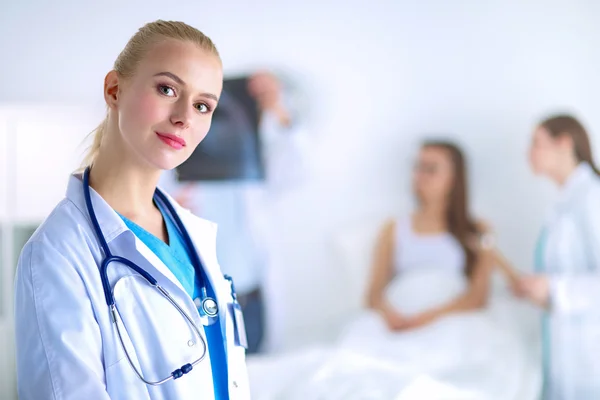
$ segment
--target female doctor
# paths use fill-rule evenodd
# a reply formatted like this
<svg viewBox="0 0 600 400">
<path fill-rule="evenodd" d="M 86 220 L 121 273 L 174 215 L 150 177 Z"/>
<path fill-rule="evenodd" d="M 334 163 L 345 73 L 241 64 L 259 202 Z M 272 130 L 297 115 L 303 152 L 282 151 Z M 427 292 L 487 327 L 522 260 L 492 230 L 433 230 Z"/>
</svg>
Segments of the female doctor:
<svg viewBox="0 0 600 400">
<path fill-rule="evenodd" d="M 108 112 L 98 129 L 84 171 L 70 177 L 66 195 L 25 246 L 18 262 L 15 300 L 18 389 L 21 400 L 66 399 L 248 399 L 250 395 L 245 364 L 245 333 L 232 282 L 221 274 L 215 253 L 215 225 L 191 215 L 156 187 L 162 170 L 172 169 L 187 159 L 207 133 L 222 89 L 222 64 L 214 44 L 203 33 L 181 22 L 157 21 L 143 26 L 128 42 L 104 80 L 104 95 Z"/>
<path fill-rule="evenodd" d="M 545 312 L 542 332 L 544 380 L 543 400 L 579 400 L 600 398 L 600 180 L 598 171 L 594 166 L 589 137 L 581 123 L 570 115 L 556 115 L 540 123 L 534 133 L 530 154 L 530 163 L 535 173 L 549 177 L 560 187 L 559 200 L 552 210 L 540 235 L 536 252 L 536 275 L 519 278 L 513 274 L 513 287 L 518 294 L 543 308 Z"/>
</svg>

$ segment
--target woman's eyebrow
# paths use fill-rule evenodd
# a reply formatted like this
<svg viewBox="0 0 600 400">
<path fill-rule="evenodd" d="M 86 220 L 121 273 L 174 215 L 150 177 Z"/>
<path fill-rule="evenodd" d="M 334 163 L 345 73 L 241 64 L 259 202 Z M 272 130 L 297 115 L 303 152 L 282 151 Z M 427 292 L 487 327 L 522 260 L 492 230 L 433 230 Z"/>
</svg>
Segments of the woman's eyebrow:
<svg viewBox="0 0 600 400">
<path fill-rule="evenodd" d="M 160 76 L 165 76 L 170 78 L 182 86 L 186 86 L 186 83 L 179 77 L 175 74 L 170 72 L 161 72 L 154 75 L 155 77 Z M 201 96 L 206 97 L 218 102 L 218 98 L 219 97 L 214 94 L 210 93 L 202 93 Z"/>
</svg>

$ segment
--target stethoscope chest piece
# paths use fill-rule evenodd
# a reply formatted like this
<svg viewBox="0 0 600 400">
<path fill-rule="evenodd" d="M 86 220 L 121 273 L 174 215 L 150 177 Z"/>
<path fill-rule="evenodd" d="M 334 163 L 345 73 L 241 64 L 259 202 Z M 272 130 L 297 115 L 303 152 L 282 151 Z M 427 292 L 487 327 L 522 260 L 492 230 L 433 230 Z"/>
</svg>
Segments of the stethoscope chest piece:
<svg viewBox="0 0 600 400">
<path fill-rule="evenodd" d="M 202 300 L 199 298 L 194 299 L 194 303 L 200 312 L 202 316 L 207 316 L 205 317 L 213 318 L 218 315 L 218 306 L 215 300 L 211 297 L 207 297 Z"/>
</svg>

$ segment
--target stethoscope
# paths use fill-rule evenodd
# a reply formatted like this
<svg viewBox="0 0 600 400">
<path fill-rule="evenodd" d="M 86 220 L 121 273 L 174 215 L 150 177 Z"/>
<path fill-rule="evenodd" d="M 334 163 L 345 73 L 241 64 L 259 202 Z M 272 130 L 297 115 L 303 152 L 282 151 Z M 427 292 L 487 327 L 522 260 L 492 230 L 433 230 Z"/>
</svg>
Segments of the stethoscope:
<svg viewBox="0 0 600 400">
<path fill-rule="evenodd" d="M 100 273 L 106 301 L 111 313 L 111 319 L 117 330 L 118 337 L 129 363 L 139 378 L 148 385 L 160 385 L 171 380 L 177 379 L 188 373 L 205 358 L 207 351 L 207 344 L 198 327 L 189 315 L 179 306 L 168 292 L 158 284 L 157 280 L 146 271 L 128 259 L 112 254 L 100 227 L 92 205 L 89 181 L 90 168 L 88 166 L 83 175 L 83 187 L 86 206 L 92 222 L 93 227 L 100 243 L 105 257 L 101 262 Z M 203 345 L 202 355 L 193 362 L 186 364 L 175 370 L 167 377 L 158 381 L 150 381 L 144 378 L 140 371 L 136 368 L 126 348 L 117 320 L 121 318 L 115 303 L 113 292 L 109 283 L 107 271 L 108 265 L 113 262 L 122 263 L 140 274 L 149 284 L 155 288 L 172 304 L 191 326 Z M 209 326 L 218 320 L 218 306 L 214 298 L 208 296 L 203 271 L 202 263 L 197 253 L 194 249 L 191 239 L 184 225 L 171 204 L 166 197 L 160 190 L 156 189 L 153 200 L 166 208 L 174 220 L 181 233 L 186 245 L 190 250 L 190 256 L 200 281 L 202 300 L 196 305 Z"/>
</svg>

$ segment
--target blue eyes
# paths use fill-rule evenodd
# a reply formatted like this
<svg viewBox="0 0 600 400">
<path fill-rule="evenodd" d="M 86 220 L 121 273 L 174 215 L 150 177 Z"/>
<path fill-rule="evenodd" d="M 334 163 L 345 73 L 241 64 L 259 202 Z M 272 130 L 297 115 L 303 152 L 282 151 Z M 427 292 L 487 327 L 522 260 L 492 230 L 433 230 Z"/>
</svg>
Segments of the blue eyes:
<svg viewBox="0 0 600 400">
<path fill-rule="evenodd" d="M 158 85 L 157 89 L 159 93 L 165 96 L 172 97 L 176 95 L 175 91 L 172 87 L 165 85 Z M 208 104 L 204 103 L 198 103 L 193 106 L 199 111 L 197 112 L 199 112 L 203 114 L 211 112 L 211 108 Z"/>
<path fill-rule="evenodd" d="M 210 111 L 210 109 L 207 105 L 203 103 L 198 103 L 200 104 L 196 104 L 195 106 L 198 111 L 202 113 L 206 113 Z"/>
<path fill-rule="evenodd" d="M 163 85 L 159 85 L 158 88 L 159 92 L 164 95 L 169 96 L 173 96 L 175 93 L 173 89 L 171 87 Z"/>
</svg>

